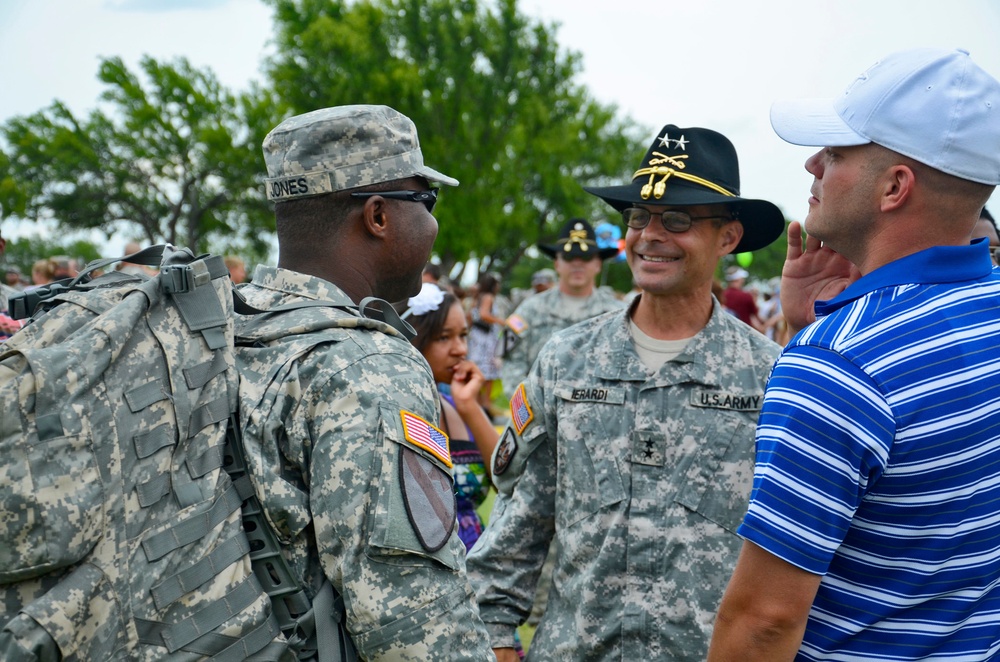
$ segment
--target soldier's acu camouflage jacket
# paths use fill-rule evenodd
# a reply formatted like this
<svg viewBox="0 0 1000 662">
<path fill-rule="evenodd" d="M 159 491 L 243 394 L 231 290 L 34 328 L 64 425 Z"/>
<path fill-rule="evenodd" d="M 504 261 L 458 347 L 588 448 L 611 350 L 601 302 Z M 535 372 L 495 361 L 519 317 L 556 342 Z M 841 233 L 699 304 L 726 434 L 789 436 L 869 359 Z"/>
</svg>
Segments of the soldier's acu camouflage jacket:
<svg viewBox="0 0 1000 662">
<path fill-rule="evenodd" d="M 505 396 L 510 398 L 517 387 L 527 376 L 531 367 L 545 343 L 553 334 L 581 321 L 612 311 L 624 308 L 625 304 L 616 298 L 611 291 L 605 288 L 597 288 L 581 307 L 567 305 L 565 297 L 560 294 L 557 286 L 543 292 L 530 296 L 519 305 L 512 315 L 520 318 L 527 325 L 517 336 L 516 344 L 504 357 L 501 369 L 501 378 Z"/>
<path fill-rule="evenodd" d="M 494 647 L 511 645 L 515 626 L 528 616 L 538 574 L 553 535 L 559 547 L 548 606 L 530 647 L 531 660 L 704 660 L 718 603 L 734 567 L 742 540 L 734 533 L 747 507 L 753 477 L 754 431 L 766 381 L 780 347 L 724 311 L 715 300 L 711 320 L 680 355 L 650 376 L 636 353 L 628 331 L 628 311 L 613 312 L 581 323 L 552 337 L 512 405 L 512 420 L 494 455 L 494 480 L 499 492 L 487 529 L 468 557 L 469 573 Z"/>
<path fill-rule="evenodd" d="M 369 328 L 315 329 L 319 317 L 351 314 L 327 307 L 239 318 L 236 327 L 238 342 L 254 341 L 255 347 L 237 347 L 241 373 L 241 418 L 247 455 L 266 514 L 281 538 L 294 570 L 309 586 L 318 586 L 325 575 L 345 599 L 348 629 L 363 660 L 492 660 L 487 634 L 480 620 L 465 571 L 464 548 L 447 516 L 455 519 L 450 471 L 441 458 L 408 440 L 400 415 L 406 411 L 427 421 L 438 421 L 438 401 L 431 372 L 421 356 L 403 336 Z M 250 304 L 263 310 L 308 299 L 322 299 L 349 306 L 352 302 L 341 290 L 324 280 L 281 269 L 257 267 L 252 284 L 240 290 Z M 415 467 L 427 475 L 405 489 L 403 475 L 413 476 Z"/>
</svg>

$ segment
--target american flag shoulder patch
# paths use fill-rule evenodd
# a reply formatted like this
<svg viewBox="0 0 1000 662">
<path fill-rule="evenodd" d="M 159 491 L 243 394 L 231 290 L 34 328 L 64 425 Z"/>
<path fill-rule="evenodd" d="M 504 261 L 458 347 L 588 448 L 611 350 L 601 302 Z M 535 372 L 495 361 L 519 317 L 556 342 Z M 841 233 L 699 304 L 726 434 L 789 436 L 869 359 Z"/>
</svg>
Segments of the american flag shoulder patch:
<svg viewBox="0 0 1000 662">
<path fill-rule="evenodd" d="M 450 469 L 453 465 L 450 453 L 448 436 L 438 428 L 421 417 L 405 410 L 400 411 L 405 438 L 411 443 L 427 451 L 440 460 Z"/>
<path fill-rule="evenodd" d="M 511 419 L 517 434 L 521 435 L 526 427 L 533 419 L 533 413 L 527 399 L 523 382 L 517 389 L 510 401 Z"/>
<path fill-rule="evenodd" d="M 528 325 L 520 315 L 512 314 L 507 318 L 506 322 L 507 326 L 517 334 L 520 335 Z"/>
</svg>

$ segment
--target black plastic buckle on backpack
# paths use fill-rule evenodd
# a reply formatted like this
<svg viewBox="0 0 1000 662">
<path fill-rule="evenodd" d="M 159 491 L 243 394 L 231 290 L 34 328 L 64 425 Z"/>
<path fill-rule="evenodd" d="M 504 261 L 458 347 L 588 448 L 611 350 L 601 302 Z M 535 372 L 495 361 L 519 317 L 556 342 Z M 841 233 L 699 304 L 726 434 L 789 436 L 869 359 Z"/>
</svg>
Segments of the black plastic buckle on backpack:
<svg viewBox="0 0 1000 662">
<path fill-rule="evenodd" d="M 177 265 L 169 265 L 161 268 L 161 287 L 164 293 L 177 294 L 186 293 L 211 282 L 211 274 L 202 260 L 193 264 Z"/>
<path fill-rule="evenodd" d="M 39 304 L 44 301 L 71 290 L 73 288 L 67 285 L 73 279 L 65 279 L 15 295 L 10 296 L 8 302 L 8 315 L 15 320 L 26 319 L 32 315 Z"/>
</svg>

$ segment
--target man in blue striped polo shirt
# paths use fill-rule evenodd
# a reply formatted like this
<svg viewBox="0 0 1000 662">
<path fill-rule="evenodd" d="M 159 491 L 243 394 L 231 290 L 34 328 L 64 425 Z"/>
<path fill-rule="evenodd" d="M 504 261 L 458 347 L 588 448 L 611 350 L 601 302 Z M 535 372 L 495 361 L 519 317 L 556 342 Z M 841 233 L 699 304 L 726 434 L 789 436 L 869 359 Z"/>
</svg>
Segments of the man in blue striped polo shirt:
<svg viewBox="0 0 1000 662">
<path fill-rule="evenodd" d="M 757 429 L 757 463 L 749 510 L 738 532 L 746 540 L 717 616 L 709 660 L 988 660 L 1000 655 L 1000 273 L 992 268 L 986 240 L 969 241 L 981 209 L 1000 180 L 1000 83 L 972 62 L 967 52 L 923 49 L 889 55 L 859 76 L 839 99 L 775 103 L 770 116 L 776 133 L 790 143 L 825 147 L 805 162 L 814 178 L 805 226 L 809 236 L 804 247 L 797 222 L 791 225 L 781 293 L 790 325 L 805 327 L 784 350 L 770 377 Z"/>
</svg>

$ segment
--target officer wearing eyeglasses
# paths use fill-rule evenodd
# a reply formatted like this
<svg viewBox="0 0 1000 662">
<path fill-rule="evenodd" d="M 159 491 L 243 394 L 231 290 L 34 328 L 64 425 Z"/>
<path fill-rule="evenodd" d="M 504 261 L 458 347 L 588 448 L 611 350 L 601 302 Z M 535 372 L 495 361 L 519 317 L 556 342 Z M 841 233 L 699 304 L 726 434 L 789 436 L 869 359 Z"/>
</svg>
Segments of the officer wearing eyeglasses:
<svg viewBox="0 0 1000 662">
<path fill-rule="evenodd" d="M 666 125 L 657 135 L 629 184 L 589 189 L 622 215 L 628 264 L 641 293 L 627 310 L 610 312 L 559 332 L 547 343 L 511 402 L 511 419 L 491 462 L 498 495 L 488 527 L 467 560 L 482 615 L 499 661 L 511 660 L 514 629 L 528 616 L 535 583 L 551 539 L 557 550 L 549 603 L 530 647 L 530 657 L 545 660 L 704 660 L 716 609 L 742 544 L 735 532 L 745 511 L 753 474 L 754 428 L 769 371 L 780 347 L 724 311 L 711 292 L 718 261 L 731 252 L 753 251 L 772 243 L 785 228 L 783 215 L 772 203 L 740 197 L 737 155 L 730 141 L 713 130 Z"/>
<path fill-rule="evenodd" d="M 465 549 L 455 530 L 456 512 L 447 437 L 433 425 L 439 419 L 438 398 L 430 368 L 406 337 L 407 325 L 390 315 L 384 302 L 364 306 L 369 296 L 394 302 L 415 295 L 439 225 L 431 213 L 438 193 L 430 184 L 454 186 L 459 182 L 425 165 L 413 121 L 389 107 L 358 105 L 323 109 L 285 120 L 262 143 L 267 170 L 266 190 L 275 207 L 279 252 L 278 267 L 258 266 L 251 283 L 239 289 L 251 306 L 273 312 L 238 318 L 241 424 L 257 492 L 294 571 L 315 605 L 317 622 L 332 615 L 330 587 L 343 598 L 342 616 L 359 657 L 366 660 L 486 660 L 492 657 L 464 569 Z"/>
</svg>

